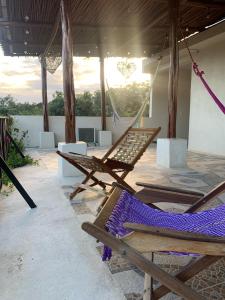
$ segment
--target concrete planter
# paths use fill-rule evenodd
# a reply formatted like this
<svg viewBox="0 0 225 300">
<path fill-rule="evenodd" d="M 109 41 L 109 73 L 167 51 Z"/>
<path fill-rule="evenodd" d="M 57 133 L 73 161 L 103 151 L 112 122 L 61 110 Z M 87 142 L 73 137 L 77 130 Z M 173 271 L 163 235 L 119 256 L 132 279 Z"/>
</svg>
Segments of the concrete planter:
<svg viewBox="0 0 225 300">
<path fill-rule="evenodd" d="M 59 156 L 58 159 L 58 173 L 60 177 L 75 177 L 83 175 L 79 170 L 74 167 L 64 159 L 63 158 Z M 62 152 L 67 153 L 72 152 L 85 155 L 87 154 L 87 145 L 85 142 L 79 141 L 76 143 L 71 143 L 65 144 L 67 143 L 62 142 L 58 144 L 58 150 Z"/>
<path fill-rule="evenodd" d="M 183 139 L 170 139 L 165 138 L 161 139 L 157 139 L 157 164 L 164 167 L 171 168 L 181 168 L 186 167 L 187 147 L 187 140 Z"/>
<path fill-rule="evenodd" d="M 43 149 L 50 149 L 55 148 L 55 139 L 54 132 L 40 132 L 40 148 Z"/>
<path fill-rule="evenodd" d="M 99 146 L 102 147 L 110 147 L 112 144 L 112 132 L 110 131 L 99 131 Z"/>
</svg>

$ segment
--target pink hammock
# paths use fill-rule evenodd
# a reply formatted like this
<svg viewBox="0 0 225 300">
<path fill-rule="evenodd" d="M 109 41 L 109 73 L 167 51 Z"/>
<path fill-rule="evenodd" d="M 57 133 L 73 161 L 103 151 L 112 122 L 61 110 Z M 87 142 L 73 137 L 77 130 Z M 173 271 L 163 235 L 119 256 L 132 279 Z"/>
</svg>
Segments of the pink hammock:
<svg viewBox="0 0 225 300">
<path fill-rule="evenodd" d="M 224 115 L 225 113 L 225 106 L 218 98 L 211 89 L 206 81 L 203 76 L 204 72 L 205 71 L 200 71 L 197 64 L 195 63 L 197 62 L 193 62 L 193 69 L 196 75 L 197 76 L 199 77 L 209 94 L 220 109 L 223 113 Z"/>
<path fill-rule="evenodd" d="M 225 106 L 215 94 L 209 86 L 205 79 L 204 80 L 203 74 L 204 76 L 204 71 L 200 70 L 199 69 L 197 64 L 194 59 L 192 55 L 189 47 L 188 44 L 187 40 L 184 35 L 180 26 L 180 31 L 183 38 L 183 40 L 187 49 L 188 53 L 193 64 L 193 70 L 196 75 L 197 76 L 199 77 L 204 86 L 208 92 L 209 94 L 220 109 L 224 115 L 225 113 Z"/>
</svg>

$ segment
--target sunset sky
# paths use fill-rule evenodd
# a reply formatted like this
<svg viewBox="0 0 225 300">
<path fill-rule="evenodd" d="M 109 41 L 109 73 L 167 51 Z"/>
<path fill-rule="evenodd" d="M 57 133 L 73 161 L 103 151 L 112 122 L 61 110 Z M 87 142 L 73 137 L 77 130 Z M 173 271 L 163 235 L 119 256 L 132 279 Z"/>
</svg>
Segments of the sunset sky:
<svg viewBox="0 0 225 300">
<path fill-rule="evenodd" d="M 41 102 L 41 70 L 38 58 L 20 57 L 5 57 L 1 49 L 0 50 L 0 97 L 10 94 L 19 102 Z M 74 66 L 75 88 L 78 93 L 85 91 L 94 91 L 99 89 L 99 58 L 74 58 Z M 150 75 L 142 73 L 142 59 L 129 59 L 129 62 L 134 62 L 136 69 L 130 78 L 127 81 L 118 70 L 117 67 L 117 63 L 125 59 L 122 58 L 107 58 L 105 61 L 105 69 L 106 77 L 110 87 L 120 86 L 130 82 L 140 82 L 149 81 Z M 48 94 L 49 102 L 52 98 L 52 94 L 57 90 L 62 91 L 62 68 L 61 65 L 53 75 L 48 72 Z"/>
</svg>

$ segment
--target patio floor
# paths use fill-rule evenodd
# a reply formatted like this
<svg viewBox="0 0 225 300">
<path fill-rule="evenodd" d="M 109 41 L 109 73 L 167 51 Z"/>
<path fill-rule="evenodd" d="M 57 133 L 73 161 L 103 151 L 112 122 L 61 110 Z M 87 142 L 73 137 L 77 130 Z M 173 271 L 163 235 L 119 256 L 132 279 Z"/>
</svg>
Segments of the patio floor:
<svg viewBox="0 0 225 300">
<path fill-rule="evenodd" d="M 93 219 L 95 210 L 101 200 L 98 194 L 87 191 L 80 194 L 71 204 L 66 195 L 72 190 L 72 185 L 82 178 L 68 179 L 62 182 L 57 175 L 57 155 L 52 151 L 28 150 L 34 158 L 39 160 L 39 166 L 28 166 L 15 170 L 15 173 L 38 206 L 35 210 L 30 210 L 17 191 L 5 196 L 1 195 L 0 204 L 0 258 L 1 262 L 0 269 L 0 299 L 7 300 L 46 300 L 75 300 L 97 299 L 101 300 L 140 299 L 143 291 L 143 274 L 133 266 L 123 260 L 116 254 L 109 264 L 102 263 L 99 254 L 99 247 L 94 240 L 81 230 L 80 224 L 84 221 Z M 193 153 L 188 153 L 188 167 L 184 169 L 168 169 L 157 167 L 155 160 L 155 147 L 149 149 L 136 166 L 134 171 L 127 178 L 128 182 L 135 188 L 135 182 L 140 181 L 194 189 L 200 191 L 206 192 L 214 186 L 225 179 L 225 158 L 215 157 Z M 106 149 L 89 149 L 89 153 L 98 156 L 102 156 Z M 219 200 L 225 202 L 224 194 Z M 179 205 L 174 209 L 179 210 Z"/>
</svg>

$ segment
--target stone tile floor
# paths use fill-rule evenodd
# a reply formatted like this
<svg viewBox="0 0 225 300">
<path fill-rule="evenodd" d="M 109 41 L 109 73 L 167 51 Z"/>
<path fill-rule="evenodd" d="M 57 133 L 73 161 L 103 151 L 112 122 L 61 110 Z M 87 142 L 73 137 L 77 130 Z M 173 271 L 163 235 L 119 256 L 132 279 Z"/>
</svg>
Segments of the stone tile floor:
<svg viewBox="0 0 225 300">
<path fill-rule="evenodd" d="M 127 176 L 127 182 L 137 190 L 139 189 L 134 183 L 138 181 L 171 186 L 199 191 L 206 193 L 216 185 L 225 179 L 225 157 L 219 157 L 189 152 L 188 155 L 187 167 L 182 169 L 167 169 L 156 165 L 156 153 L 155 146 L 152 146 L 143 156 L 135 167 L 134 171 Z M 143 287 L 143 280 L 144 274 L 131 264 L 115 253 L 113 257 L 107 264 L 112 275 L 118 282 L 127 300 L 138 300 L 142 299 Z M 85 191 L 77 196 L 75 200 L 71 204 L 78 219 L 82 222 L 86 220 L 91 216 L 95 215 L 96 209 L 101 200 L 101 196 L 93 193 L 89 191 Z M 223 285 L 224 280 L 219 282 L 219 287 L 212 292 L 207 291 L 206 283 L 204 274 L 190 284 L 194 287 L 198 287 L 198 289 L 205 289 L 208 299 L 224 299 Z M 57 159 L 54 153 L 43 151 L 37 151 L 35 155 L 40 158 L 40 162 L 50 169 L 57 169 Z M 100 157 L 105 153 L 106 149 L 93 148 L 88 150 L 88 154 Z M 175 264 L 166 261 L 160 264 L 167 269 L 174 271 L 177 267 Z M 66 196 L 72 191 L 73 187 L 71 184 L 66 182 L 62 187 Z M 221 272 L 221 263 L 212 273 L 211 280 L 213 285 L 217 285 L 218 283 L 212 280 L 218 273 L 218 267 Z M 217 201 L 221 202 L 225 202 L 225 195 L 221 195 Z M 178 211 L 183 209 L 182 205 L 177 205 L 173 208 Z M 104 174 L 104 180 L 111 182 L 111 178 Z M 174 295 L 170 295 L 165 299 L 174 299 Z M 96 245 L 98 251 L 101 252 L 101 247 Z M 99 174 L 100 178 L 103 175 Z M 213 205 L 217 203 L 215 201 Z M 224 269 L 222 273 L 225 273 Z"/>
</svg>

